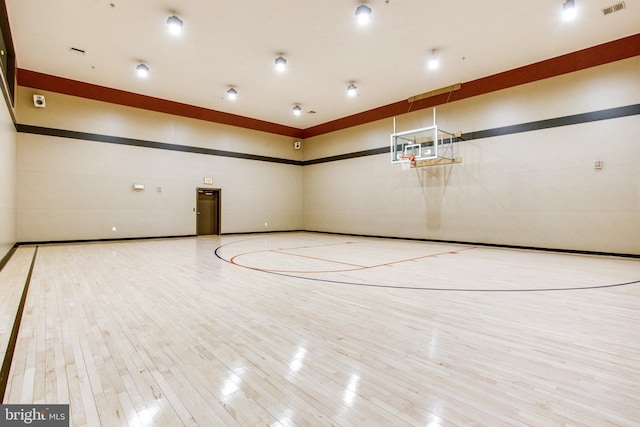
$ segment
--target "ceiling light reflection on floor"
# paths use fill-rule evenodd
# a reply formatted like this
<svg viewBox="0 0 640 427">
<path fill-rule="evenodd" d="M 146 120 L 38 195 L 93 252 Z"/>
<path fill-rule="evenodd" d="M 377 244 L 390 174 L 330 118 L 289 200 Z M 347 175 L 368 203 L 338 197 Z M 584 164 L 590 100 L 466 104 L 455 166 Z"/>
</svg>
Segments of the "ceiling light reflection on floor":
<svg viewBox="0 0 640 427">
<path fill-rule="evenodd" d="M 223 402 L 227 403 L 229 398 L 240 389 L 239 385 L 240 385 L 242 381 L 242 377 L 246 371 L 246 367 L 240 367 L 235 369 L 230 373 L 223 386 L 220 392 Z"/>
<path fill-rule="evenodd" d="M 296 352 L 289 365 L 289 370 L 294 373 L 300 370 L 303 361 L 307 352 L 305 348 L 301 347 L 299 347 Z"/>
<path fill-rule="evenodd" d="M 343 402 L 348 406 L 352 406 L 354 400 L 357 394 L 358 384 L 359 386 L 360 377 L 356 374 L 352 374 L 343 396 Z"/>
</svg>

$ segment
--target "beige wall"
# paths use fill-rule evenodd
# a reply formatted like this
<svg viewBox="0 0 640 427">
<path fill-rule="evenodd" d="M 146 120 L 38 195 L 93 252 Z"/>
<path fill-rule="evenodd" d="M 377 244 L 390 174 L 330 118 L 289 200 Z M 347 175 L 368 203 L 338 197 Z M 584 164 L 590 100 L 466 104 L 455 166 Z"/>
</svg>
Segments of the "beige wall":
<svg viewBox="0 0 640 427">
<path fill-rule="evenodd" d="M 301 229 L 369 235 L 406 237 L 566 249 L 640 254 L 640 120 L 638 115 L 469 141 L 459 144 L 463 164 L 406 170 L 391 164 L 389 154 L 301 166 L 111 144 L 21 133 L 17 135 L 18 241 L 41 241 L 195 234 L 195 190 L 206 176 L 214 178 L 213 188 L 222 188 L 222 233 Z M 33 108 L 30 88 L 18 88 L 18 123 L 38 126 L 297 160 L 310 160 L 387 146 L 393 127 L 392 118 L 304 140 L 302 151 L 293 150 L 291 138 L 46 92 L 47 109 Z M 437 107 L 439 127 L 452 131 L 471 132 L 640 103 L 640 59 L 638 57 Z M 431 109 L 408 113 L 396 118 L 398 132 L 432 124 Z M 145 192 L 131 192 L 133 182 L 147 185 Z M 593 160 L 603 160 L 603 170 L 593 170 Z"/>
<path fill-rule="evenodd" d="M 0 141 L 0 259 L 2 259 L 13 246 L 17 240 L 16 233 L 16 133 L 12 118 L 6 103 L 0 97 Z"/>
<path fill-rule="evenodd" d="M 221 232 L 226 233 L 302 229 L 302 166 L 114 144 L 24 133 L 19 133 L 17 178 L 18 196 L 18 240 L 24 242 L 183 235 L 196 234 L 196 187 L 220 188 L 222 192 Z M 18 91 L 17 119 L 20 124 L 129 138 L 295 160 L 300 158 L 300 152 L 293 149 L 292 138 L 215 124 L 21 87 Z M 32 96 L 35 92 L 46 96 L 46 109 L 33 108 Z M 147 186 L 144 192 L 133 192 L 131 187 L 133 183 Z M 203 185 L 203 177 L 213 177 L 213 186 Z"/>
<path fill-rule="evenodd" d="M 391 165 L 389 154 L 372 156 L 306 166 L 304 173 L 304 228 L 310 230 L 384 236 L 394 236 L 566 249 L 640 254 L 640 116 L 627 117 L 475 140 L 459 144 L 463 164 L 403 170 L 399 164 Z M 640 103 L 640 57 L 626 60 L 437 107 L 438 126 L 449 131 L 471 132 Z M 305 140 L 305 160 L 387 146 L 393 129 L 392 118 Z M 430 108 L 396 117 L 397 131 L 403 131 L 432 125 L 433 117 Z M 593 160 L 604 160 L 603 170 L 593 170 Z"/>
</svg>

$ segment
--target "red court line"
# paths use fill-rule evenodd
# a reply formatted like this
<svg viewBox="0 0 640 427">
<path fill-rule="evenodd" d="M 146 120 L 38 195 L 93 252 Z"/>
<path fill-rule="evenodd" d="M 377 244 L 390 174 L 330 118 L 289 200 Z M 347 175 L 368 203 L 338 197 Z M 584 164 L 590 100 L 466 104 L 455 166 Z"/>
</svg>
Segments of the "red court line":
<svg viewBox="0 0 640 427">
<path fill-rule="evenodd" d="M 473 249 L 476 249 L 476 247 L 469 247 L 456 250 L 444 252 L 428 255 L 407 259 L 376 265 L 369 267 L 372 268 L 384 266 L 413 261 L 426 258 L 435 257 L 441 255 L 452 254 L 456 254 L 459 252 L 465 251 Z"/>
<path fill-rule="evenodd" d="M 289 250 L 302 249 L 322 247 L 331 246 L 336 246 L 350 244 L 356 244 L 362 242 L 353 242 L 350 241 L 346 242 L 336 243 L 317 245 L 309 245 L 289 247 L 284 248 L 270 249 L 258 250 L 241 253 L 234 256 L 230 259 L 233 259 L 239 256 L 264 252 L 269 252 Z"/>
<path fill-rule="evenodd" d="M 360 268 L 368 268 L 368 266 L 364 266 L 362 265 L 339 261 L 328 259 L 317 257 L 306 255 L 291 253 L 278 250 L 273 251 L 275 252 L 291 256 L 311 259 L 315 259 L 317 260 L 330 262 L 340 264 L 348 265 Z"/>
<path fill-rule="evenodd" d="M 346 272 L 370 269 L 398 264 L 449 254 L 456 254 L 460 252 L 472 249 L 476 249 L 476 247 L 469 247 L 460 249 L 433 254 L 425 255 L 412 258 L 399 260 L 380 264 L 367 266 L 362 266 L 329 259 L 296 254 L 285 252 L 281 249 L 259 251 L 243 253 L 230 258 L 230 262 L 235 265 L 255 270 L 268 272 L 281 273 L 304 273 L 308 274 L 329 273 Z M 333 263 L 356 266 L 356 268 L 335 270 L 281 270 L 253 267 L 235 262 L 236 257 L 261 252 L 272 252 L 281 253 L 286 255 L 312 259 Z M 302 246 L 295 248 L 288 249 L 311 248 L 325 246 L 338 246 L 335 245 Z"/>
<path fill-rule="evenodd" d="M 351 244 L 355 244 L 359 242 L 353 242 L 349 241 L 347 242 L 336 243 L 317 245 L 309 245 L 289 247 L 287 248 L 269 249 L 252 251 L 241 253 L 231 257 L 229 260 L 230 263 L 243 267 L 263 271 L 273 271 L 271 270 L 262 269 L 255 267 L 250 267 L 246 265 L 242 264 L 236 262 L 235 259 L 242 256 L 260 253 L 271 252 L 276 252 L 288 250 L 303 249 L 323 247 L 332 246 L 337 246 Z"/>
</svg>

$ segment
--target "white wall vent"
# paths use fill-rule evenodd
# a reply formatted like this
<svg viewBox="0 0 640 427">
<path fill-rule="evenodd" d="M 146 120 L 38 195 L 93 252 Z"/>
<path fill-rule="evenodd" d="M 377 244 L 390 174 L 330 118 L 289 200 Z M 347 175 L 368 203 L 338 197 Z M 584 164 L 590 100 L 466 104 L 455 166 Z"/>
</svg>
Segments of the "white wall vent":
<svg viewBox="0 0 640 427">
<path fill-rule="evenodd" d="M 623 1 L 606 8 L 602 9 L 603 13 L 605 16 L 612 13 L 617 12 L 626 8 L 624 1 Z"/>
</svg>

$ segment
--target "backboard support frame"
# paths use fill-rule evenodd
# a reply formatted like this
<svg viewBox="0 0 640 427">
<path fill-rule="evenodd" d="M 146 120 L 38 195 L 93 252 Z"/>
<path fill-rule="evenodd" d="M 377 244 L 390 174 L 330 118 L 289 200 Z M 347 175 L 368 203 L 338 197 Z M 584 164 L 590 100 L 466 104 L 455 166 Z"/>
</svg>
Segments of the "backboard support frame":
<svg viewBox="0 0 640 427">
<path fill-rule="evenodd" d="M 395 132 L 395 118 L 394 121 L 394 132 L 390 137 L 390 150 L 392 163 L 410 163 L 412 167 L 418 167 L 456 163 L 460 163 L 461 159 L 457 154 L 457 144 L 460 134 L 455 134 L 439 128 L 436 123 L 436 112 L 434 107 L 434 124 L 430 126 L 420 128 L 401 132 Z"/>
</svg>

